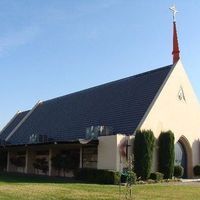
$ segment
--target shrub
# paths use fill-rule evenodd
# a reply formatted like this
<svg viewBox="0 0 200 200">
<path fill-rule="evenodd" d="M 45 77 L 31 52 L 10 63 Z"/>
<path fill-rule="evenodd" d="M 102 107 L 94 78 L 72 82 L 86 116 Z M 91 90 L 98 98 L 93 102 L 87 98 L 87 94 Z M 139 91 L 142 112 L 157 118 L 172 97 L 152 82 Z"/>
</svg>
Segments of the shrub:
<svg viewBox="0 0 200 200">
<path fill-rule="evenodd" d="M 120 181 L 120 173 L 115 171 L 100 170 L 96 169 L 82 168 L 83 169 L 79 169 L 76 175 L 76 178 L 80 180 L 86 181 L 92 183 L 109 184 L 118 184 Z"/>
<path fill-rule="evenodd" d="M 129 183 L 127 184 L 132 185 L 136 183 L 136 178 L 137 180 L 136 175 L 133 171 L 128 171 L 126 179 L 126 183 Z"/>
<path fill-rule="evenodd" d="M 143 180 L 147 180 L 149 177 L 151 169 L 152 163 L 153 153 L 155 141 L 154 135 L 152 131 L 150 130 L 141 130 L 143 131 L 138 130 L 136 133 L 134 143 L 134 161 L 135 171 L 137 175 L 137 177 L 139 177 Z"/>
<path fill-rule="evenodd" d="M 70 151 L 65 151 L 59 154 L 58 154 L 51 159 L 52 161 L 52 165 L 58 172 L 59 174 L 62 169 L 64 173 L 65 175 L 65 172 L 73 171 L 73 172 L 78 169 L 79 165 L 79 160 L 80 162 L 79 158 L 80 159 L 78 154 L 74 153 L 75 152 L 68 150 Z"/>
<path fill-rule="evenodd" d="M 158 140 L 158 148 L 159 146 L 158 155 L 158 159 L 159 171 L 164 174 L 164 178 L 167 179 L 172 178 L 174 169 L 174 159 L 175 155 L 174 150 L 174 134 L 170 131 L 166 131 L 168 132 L 161 132 L 161 133 Z"/>
<path fill-rule="evenodd" d="M 184 168 L 182 166 L 178 165 L 174 166 L 174 177 L 179 178 L 181 178 L 183 176 L 184 172 Z"/>
<path fill-rule="evenodd" d="M 135 184 L 137 179 L 136 174 L 132 171 L 126 171 L 126 172 L 121 174 L 121 182 L 124 183 L 129 183 L 127 184 L 131 185 Z"/>
<path fill-rule="evenodd" d="M 49 171 L 48 162 L 46 158 L 37 158 L 33 164 L 33 167 L 38 170 L 40 170 L 44 173 L 47 173 L 48 169 Z"/>
<path fill-rule="evenodd" d="M 195 176 L 200 176 L 200 164 L 195 166 L 194 165 L 193 171 Z"/>
<path fill-rule="evenodd" d="M 121 180 L 120 178 L 121 182 L 122 183 L 126 183 L 127 179 L 127 175 L 125 174 L 121 174 Z"/>
<path fill-rule="evenodd" d="M 18 156 L 14 157 L 11 157 L 10 160 L 11 164 L 12 164 L 17 167 L 25 167 L 25 156 Z"/>
<path fill-rule="evenodd" d="M 158 172 L 153 172 L 155 173 L 151 173 L 149 178 L 156 181 L 161 181 L 163 179 L 164 175 L 162 173 Z"/>
</svg>

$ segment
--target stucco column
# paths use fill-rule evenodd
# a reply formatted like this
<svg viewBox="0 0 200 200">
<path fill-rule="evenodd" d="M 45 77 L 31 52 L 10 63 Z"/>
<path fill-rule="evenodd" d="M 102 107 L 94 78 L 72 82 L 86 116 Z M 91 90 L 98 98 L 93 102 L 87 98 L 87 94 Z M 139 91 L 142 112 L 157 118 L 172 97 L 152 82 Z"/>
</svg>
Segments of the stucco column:
<svg viewBox="0 0 200 200">
<path fill-rule="evenodd" d="M 35 172 L 34 169 L 33 164 L 35 161 L 35 154 L 33 150 L 31 149 L 27 149 L 26 154 L 26 162 L 25 169 L 25 173 L 32 174 Z"/>
<path fill-rule="evenodd" d="M 118 135 L 102 136 L 98 137 L 99 142 L 98 147 L 98 155 L 97 169 L 102 169 L 119 171 L 120 169 L 120 158 L 119 147 L 121 143 L 121 142 L 125 137 L 125 136 L 121 134 L 116 134 Z"/>
<path fill-rule="evenodd" d="M 49 155 L 48 160 L 49 158 L 48 162 L 49 166 L 49 171 L 48 175 L 51 176 L 52 174 L 52 160 L 51 162 L 52 156 L 52 150 L 50 147 L 49 151 Z"/>
<path fill-rule="evenodd" d="M 7 155 L 7 167 L 6 171 L 9 172 L 10 170 L 10 152 L 8 150 Z"/>
<path fill-rule="evenodd" d="M 83 164 L 82 161 L 83 149 L 81 144 L 80 149 L 80 163 L 79 167 L 82 168 L 83 167 L 82 164 Z"/>
<path fill-rule="evenodd" d="M 27 175 L 28 171 L 28 156 L 29 152 L 28 154 L 28 149 L 26 149 L 25 162 L 25 171 L 24 171 Z"/>
</svg>

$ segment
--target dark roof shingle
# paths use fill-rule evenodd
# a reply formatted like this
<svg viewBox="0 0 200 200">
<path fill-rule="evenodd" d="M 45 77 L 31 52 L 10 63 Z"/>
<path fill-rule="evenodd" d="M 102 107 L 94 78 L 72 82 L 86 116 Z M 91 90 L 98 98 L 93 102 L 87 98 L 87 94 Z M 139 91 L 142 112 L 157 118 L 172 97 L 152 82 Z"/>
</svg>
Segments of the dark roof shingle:
<svg viewBox="0 0 200 200">
<path fill-rule="evenodd" d="M 42 102 L 36 108 L 31 114 L 12 136 L 8 141 L 12 144 L 24 144 L 29 143 L 29 139 L 32 134 L 48 135 L 49 138 L 53 138 L 57 141 L 70 141 L 85 137 L 85 131 L 87 127 L 98 125 L 112 126 L 113 130 L 113 134 L 119 133 L 128 134 L 133 134 L 151 103 L 173 66 L 167 66 L 162 68 L 161 68 L 123 79 L 98 86 L 64 96 Z"/>
<path fill-rule="evenodd" d="M 8 136 L 20 122 L 26 115 L 29 111 L 23 111 L 25 112 L 21 112 L 17 113 L 9 123 L 9 124 L 6 125 L 5 129 L 3 129 L 0 133 L 0 140 L 3 141 L 8 137 Z"/>
</svg>

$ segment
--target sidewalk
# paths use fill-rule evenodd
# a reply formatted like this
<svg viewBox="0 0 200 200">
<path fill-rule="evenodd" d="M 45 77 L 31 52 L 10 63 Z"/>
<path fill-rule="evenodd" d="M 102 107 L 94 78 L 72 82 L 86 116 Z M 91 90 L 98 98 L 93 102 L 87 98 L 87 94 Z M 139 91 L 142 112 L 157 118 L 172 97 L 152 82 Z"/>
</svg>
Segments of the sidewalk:
<svg viewBox="0 0 200 200">
<path fill-rule="evenodd" d="M 181 182 L 185 183 L 196 182 L 200 182 L 200 179 L 180 179 Z"/>
</svg>

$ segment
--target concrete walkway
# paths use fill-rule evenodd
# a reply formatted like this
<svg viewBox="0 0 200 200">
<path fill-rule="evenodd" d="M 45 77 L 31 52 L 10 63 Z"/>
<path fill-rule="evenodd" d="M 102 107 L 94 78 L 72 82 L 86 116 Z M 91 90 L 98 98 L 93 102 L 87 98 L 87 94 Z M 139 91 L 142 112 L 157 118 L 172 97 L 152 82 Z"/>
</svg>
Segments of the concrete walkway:
<svg viewBox="0 0 200 200">
<path fill-rule="evenodd" d="M 181 179 L 180 181 L 184 183 L 189 183 L 196 182 L 200 182 L 200 179 Z"/>
</svg>

